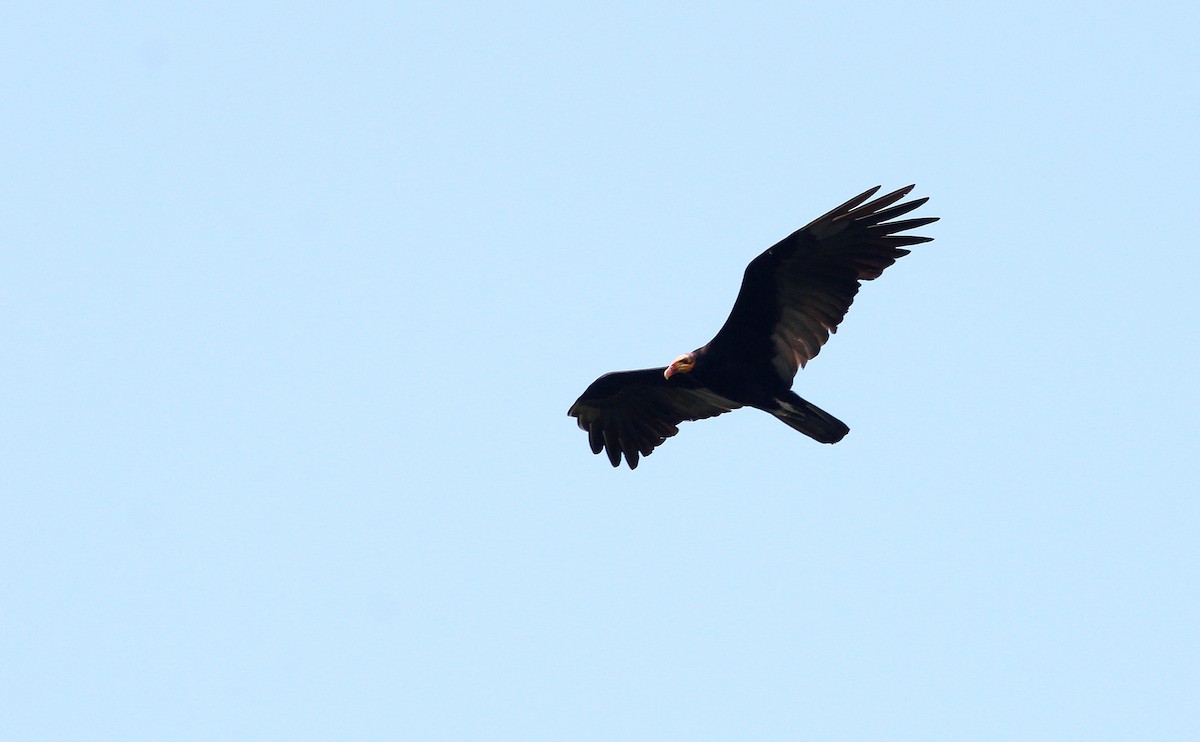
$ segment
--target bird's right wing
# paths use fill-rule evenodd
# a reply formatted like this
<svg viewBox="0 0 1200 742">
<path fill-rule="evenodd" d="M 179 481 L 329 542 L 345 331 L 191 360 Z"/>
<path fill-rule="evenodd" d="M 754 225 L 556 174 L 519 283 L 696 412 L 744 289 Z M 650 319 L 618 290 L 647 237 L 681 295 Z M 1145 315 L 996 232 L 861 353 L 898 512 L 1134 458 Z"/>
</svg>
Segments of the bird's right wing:
<svg viewBox="0 0 1200 742">
<path fill-rule="evenodd" d="M 712 417 L 742 406 L 701 387 L 684 376 L 676 376 L 669 383 L 663 376 L 665 368 L 606 373 L 590 385 L 568 411 L 568 415 L 576 418 L 579 427 L 588 432 L 591 449 L 596 455 L 605 449 L 613 467 L 620 466 L 622 453 L 631 470 L 637 467 L 639 455 L 647 456 L 667 438 L 678 434 L 678 423 Z"/>
</svg>

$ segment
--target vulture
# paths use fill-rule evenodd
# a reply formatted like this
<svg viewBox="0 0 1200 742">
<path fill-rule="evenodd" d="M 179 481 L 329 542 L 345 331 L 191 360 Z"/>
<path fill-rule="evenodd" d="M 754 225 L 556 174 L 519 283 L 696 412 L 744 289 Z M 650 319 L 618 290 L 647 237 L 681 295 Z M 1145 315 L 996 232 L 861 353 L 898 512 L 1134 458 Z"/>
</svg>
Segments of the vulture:
<svg viewBox="0 0 1200 742">
<path fill-rule="evenodd" d="M 787 425 L 821 443 L 837 443 L 850 431 L 841 421 L 790 391 L 796 372 L 816 356 L 843 319 L 863 281 L 874 279 L 910 250 L 904 248 L 932 240 L 928 237 L 899 234 L 937 221 L 936 217 L 897 219 L 927 202 L 927 197 L 904 201 L 913 185 L 873 199 L 879 186 L 852 198 L 772 246 L 749 263 L 728 320 L 705 346 L 679 356 L 666 367 L 608 373 L 593 381 L 567 412 L 587 434 L 593 454 L 604 450 L 613 467 L 619 467 L 623 455 L 630 470 L 668 438 L 677 434 L 679 423 L 710 418 L 741 407 L 752 407 L 769 413 Z"/>
</svg>

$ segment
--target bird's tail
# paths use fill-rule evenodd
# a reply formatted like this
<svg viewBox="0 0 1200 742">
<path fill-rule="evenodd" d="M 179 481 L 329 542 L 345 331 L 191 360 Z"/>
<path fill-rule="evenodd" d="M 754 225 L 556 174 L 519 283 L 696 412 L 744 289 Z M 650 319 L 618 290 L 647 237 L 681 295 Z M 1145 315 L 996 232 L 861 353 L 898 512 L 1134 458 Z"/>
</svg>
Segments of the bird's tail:
<svg viewBox="0 0 1200 742">
<path fill-rule="evenodd" d="M 791 427 L 821 443 L 837 443 L 849 432 L 849 428 L 841 421 L 790 391 L 773 398 L 774 407 L 766 410 Z"/>
</svg>

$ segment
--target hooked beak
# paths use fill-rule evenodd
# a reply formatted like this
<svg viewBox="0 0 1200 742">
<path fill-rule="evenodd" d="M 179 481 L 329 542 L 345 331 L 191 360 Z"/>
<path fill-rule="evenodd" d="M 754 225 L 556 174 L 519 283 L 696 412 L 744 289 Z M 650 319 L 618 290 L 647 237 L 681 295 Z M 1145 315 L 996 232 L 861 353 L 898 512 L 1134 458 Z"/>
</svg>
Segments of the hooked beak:
<svg viewBox="0 0 1200 742">
<path fill-rule="evenodd" d="M 695 355 L 691 353 L 678 356 L 664 371 L 664 378 L 669 380 L 674 375 L 680 373 L 687 373 L 691 371 L 695 363 Z"/>
</svg>

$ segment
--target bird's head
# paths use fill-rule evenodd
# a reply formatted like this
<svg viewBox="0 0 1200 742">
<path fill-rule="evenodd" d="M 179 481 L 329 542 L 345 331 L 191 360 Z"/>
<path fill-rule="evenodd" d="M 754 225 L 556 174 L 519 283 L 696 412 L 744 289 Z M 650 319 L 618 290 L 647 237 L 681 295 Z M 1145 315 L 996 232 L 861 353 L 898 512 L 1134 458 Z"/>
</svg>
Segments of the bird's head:
<svg viewBox="0 0 1200 742">
<path fill-rule="evenodd" d="M 696 360 L 696 353 L 691 352 L 679 356 L 665 369 L 664 376 L 667 380 L 677 373 L 687 373 L 693 370 Z"/>
</svg>

